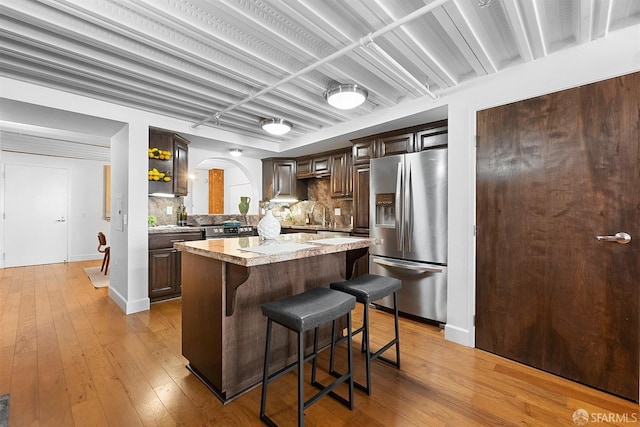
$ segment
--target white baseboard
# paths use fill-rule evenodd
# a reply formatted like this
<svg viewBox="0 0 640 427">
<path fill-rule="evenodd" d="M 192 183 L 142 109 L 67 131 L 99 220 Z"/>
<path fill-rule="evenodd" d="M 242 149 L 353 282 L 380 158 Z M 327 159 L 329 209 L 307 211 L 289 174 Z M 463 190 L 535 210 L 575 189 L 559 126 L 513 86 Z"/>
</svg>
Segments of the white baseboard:
<svg viewBox="0 0 640 427">
<path fill-rule="evenodd" d="M 69 258 L 68 262 L 84 261 L 88 261 L 92 260 L 101 261 L 105 258 L 103 254 L 82 254 L 80 255 L 75 255 L 69 256 Z"/>
<path fill-rule="evenodd" d="M 118 292 L 113 287 L 109 287 L 109 295 L 112 299 L 122 310 L 126 315 L 131 314 L 143 311 L 149 310 L 150 306 L 150 301 L 148 297 L 144 298 L 134 301 L 128 301 Z"/>
<path fill-rule="evenodd" d="M 125 312 L 127 314 L 131 314 L 143 311 L 146 311 L 150 309 L 150 300 L 147 296 L 147 298 L 143 298 L 135 301 L 129 301 L 127 304 L 127 308 Z"/>
<path fill-rule="evenodd" d="M 116 291 L 114 287 L 110 286 L 109 287 L 109 291 L 108 293 L 110 298 L 120 307 L 122 311 L 126 314 L 126 312 L 127 302 L 125 298 L 123 298 L 121 294 Z"/>
<path fill-rule="evenodd" d="M 468 329 L 458 327 L 450 324 L 445 324 L 445 339 L 469 347 L 475 347 L 475 340 L 474 333 Z"/>
</svg>

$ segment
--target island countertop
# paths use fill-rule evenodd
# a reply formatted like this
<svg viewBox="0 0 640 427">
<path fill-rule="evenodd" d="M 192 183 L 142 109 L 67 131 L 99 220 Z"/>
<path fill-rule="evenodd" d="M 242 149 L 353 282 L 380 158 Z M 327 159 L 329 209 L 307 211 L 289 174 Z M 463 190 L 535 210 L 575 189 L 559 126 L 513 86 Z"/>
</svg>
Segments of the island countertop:
<svg viewBox="0 0 640 427">
<path fill-rule="evenodd" d="M 181 251 L 247 267 L 262 265 L 305 258 L 315 256 L 348 251 L 368 247 L 376 244 L 376 239 L 364 237 L 343 237 L 327 238 L 320 235 L 305 233 L 282 234 L 273 240 L 264 240 L 259 237 L 243 237 L 214 240 L 206 240 L 174 243 L 174 247 Z"/>
</svg>

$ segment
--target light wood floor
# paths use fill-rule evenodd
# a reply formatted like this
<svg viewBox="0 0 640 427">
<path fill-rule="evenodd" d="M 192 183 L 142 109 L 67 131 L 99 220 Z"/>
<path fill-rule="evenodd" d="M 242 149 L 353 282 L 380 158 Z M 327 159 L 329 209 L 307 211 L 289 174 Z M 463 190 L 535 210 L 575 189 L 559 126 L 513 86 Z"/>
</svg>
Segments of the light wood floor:
<svg viewBox="0 0 640 427">
<path fill-rule="evenodd" d="M 9 426 L 138 426 L 246 426 L 259 425 L 260 387 L 224 406 L 185 369 L 186 360 L 181 356 L 181 300 L 154 304 L 148 312 L 125 316 L 107 295 L 107 289 L 94 289 L 83 271 L 84 267 L 99 265 L 98 261 L 31 267 L 0 269 L 0 395 L 10 393 Z M 594 423 L 588 425 L 638 425 L 627 421 L 640 419 L 638 405 L 479 350 L 444 341 L 441 329 L 402 319 L 401 324 L 402 369 L 398 371 L 377 361 L 373 366 L 373 392 L 371 397 L 356 392 L 356 409 L 352 412 L 327 396 L 306 410 L 306 426 L 495 426 L 499 425 L 574 426 L 571 415 L 581 407 L 593 417 L 617 419 L 617 423 Z M 270 385 L 268 412 L 280 425 L 295 425 L 295 371 Z M 390 338 L 392 322 L 388 314 L 372 311 L 373 339 Z M 357 376 L 362 376 L 361 358 L 357 352 Z"/>
</svg>

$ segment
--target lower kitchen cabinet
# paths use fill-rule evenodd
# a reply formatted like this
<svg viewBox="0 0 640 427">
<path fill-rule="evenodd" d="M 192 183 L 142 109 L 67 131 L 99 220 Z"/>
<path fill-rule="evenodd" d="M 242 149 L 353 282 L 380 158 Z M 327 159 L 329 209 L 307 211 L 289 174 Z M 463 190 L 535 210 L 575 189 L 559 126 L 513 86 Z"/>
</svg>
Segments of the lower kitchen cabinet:
<svg viewBox="0 0 640 427">
<path fill-rule="evenodd" d="M 181 256 L 179 251 L 173 248 L 173 243 L 178 242 L 204 239 L 201 231 L 197 232 L 168 233 L 154 234 L 149 234 L 149 261 L 148 294 L 151 302 L 178 297 L 181 295 Z"/>
</svg>

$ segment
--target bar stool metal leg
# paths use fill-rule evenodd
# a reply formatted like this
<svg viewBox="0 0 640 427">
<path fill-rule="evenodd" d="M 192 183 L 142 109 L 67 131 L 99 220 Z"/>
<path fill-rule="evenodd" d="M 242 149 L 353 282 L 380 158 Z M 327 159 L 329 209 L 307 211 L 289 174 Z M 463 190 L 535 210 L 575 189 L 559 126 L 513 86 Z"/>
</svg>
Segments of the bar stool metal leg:
<svg viewBox="0 0 640 427">
<path fill-rule="evenodd" d="M 304 393 L 304 333 L 299 331 L 298 334 L 298 427 L 303 427 L 304 423 L 304 410 L 305 408 Z M 314 351 L 314 363 L 317 355 Z"/>
<path fill-rule="evenodd" d="M 269 418 L 265 416 L 266 402 L 267 391 L 268 381 L 268 369 L 270 362 L 270 345 L 272 329 L 272 320 L 268 319 L 267 327 L 266 340 L 265 351 L 264 364 L 263 377 L 261 398 L 260 415 L 261 420 L 268 425 L 272 426 L 274 425 Z"/>
</svg>

